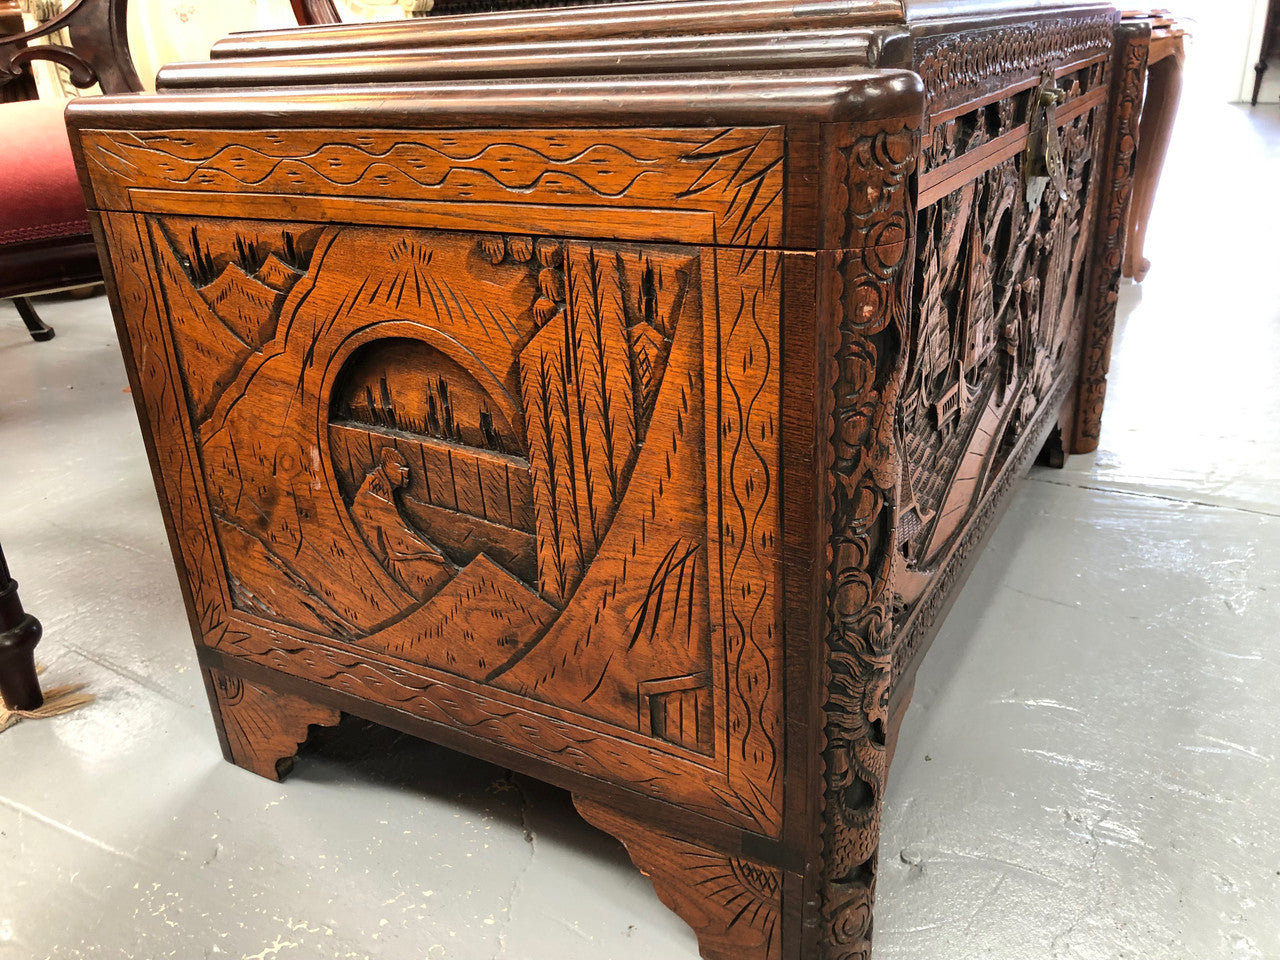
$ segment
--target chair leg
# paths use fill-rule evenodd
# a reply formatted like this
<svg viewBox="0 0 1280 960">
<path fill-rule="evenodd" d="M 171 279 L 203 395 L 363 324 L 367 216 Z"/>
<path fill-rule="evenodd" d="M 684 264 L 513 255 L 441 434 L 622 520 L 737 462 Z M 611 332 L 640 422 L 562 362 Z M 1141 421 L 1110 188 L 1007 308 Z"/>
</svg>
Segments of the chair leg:
<svg viewBox="0 0 1280 960">
<path fill-rule="evenodd" d="M 0 698 L 9 709 L 28 711 L 39 709 L 44 703 L 34 662 L 34 650 L 42 635 L 42 627 L 38 620 L 24 611 L 17 592 L 17 584 L 11 577 L 0 547 Z"/>
<path fill-rule="evenodd" d="M 45 324 L 37 314 L 29 299 L 24 297 L 16 297 L 13 301 L 33 340 L 40 342 L 48 341 L 56 335 L 54 329 Z"/>
</svg>

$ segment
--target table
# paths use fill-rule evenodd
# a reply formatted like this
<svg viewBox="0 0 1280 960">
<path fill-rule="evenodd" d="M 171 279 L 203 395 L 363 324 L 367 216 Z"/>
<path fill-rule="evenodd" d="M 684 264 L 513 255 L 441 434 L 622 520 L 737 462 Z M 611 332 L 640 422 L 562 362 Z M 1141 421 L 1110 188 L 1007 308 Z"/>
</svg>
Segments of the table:
<svg viewBox="0 0 1280 960">
<path fill-rule="evenodd" d="M 1182 89 L 1182 77 L 1185 60 L 1186 27 L 1166 10 L 1127 11 L 1124 15 L 1127 20 L 1146 21 L 1152 28 L 1146 92 L 1142 103 L 1132 199 L 1123 274 L 1141 283 L 1150 268 L 1150 261 L 1144 256 L 1145 238 L 1161 171 L 1166 157 Z"/>
</svg>

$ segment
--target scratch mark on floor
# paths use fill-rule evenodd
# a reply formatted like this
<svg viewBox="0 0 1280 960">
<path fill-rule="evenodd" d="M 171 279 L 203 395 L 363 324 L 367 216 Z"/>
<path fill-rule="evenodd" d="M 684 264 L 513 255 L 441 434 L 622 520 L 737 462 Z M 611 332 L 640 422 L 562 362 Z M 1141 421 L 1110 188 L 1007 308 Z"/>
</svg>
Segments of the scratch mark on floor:
<svg viewBox="0 0 1280 960">
<path fill-rule="evenodd" d="M 116 848 L 71 826 L 7 797 L 0 796 L 0 805 L 13 810 L 20 815 L 29 817 L 105 852 L 135 863 L 140 863 L 139 859 L 131 854 Z"/>
</svg>

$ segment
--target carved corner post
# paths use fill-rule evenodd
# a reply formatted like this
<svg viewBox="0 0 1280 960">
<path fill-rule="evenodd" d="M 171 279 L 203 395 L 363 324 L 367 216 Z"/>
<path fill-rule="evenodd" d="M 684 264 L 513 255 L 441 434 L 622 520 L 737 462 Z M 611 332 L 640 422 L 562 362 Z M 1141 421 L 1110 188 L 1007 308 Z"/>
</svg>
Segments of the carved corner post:
<svg viewBox="0 0 1280 960">
<path fill-rule="evenodd" d="M 340 721 L 340 711 L 292 695 L 284 694 L 219 670 L 206 667 L 204 674 L 206 688 L 213 711 L 224 756 L 228 761 L 268 779 L 278 781 L 288 774 L 299 747 L 306 740 L 311 725 L 332 726 Z"/>
<path fill-rule="evenodd" d="M 912 116 L 850 124 L 834 147 L 832 161 L 842 165 L 848 196 L 844 248 L 828 273 L 832 354 L 830 419 L 825 697 L 822 761 L 824 765 L 821 872 L 816 904 L 809 903 L 810 922 L 818 927 L 819 955 L 824 960 L 865 960 L 870 954 L 881 805 L 887 772 L 893 624 L 890 582 L 895 541 L 901 465 L 896 433 L 898 399 L 905 370 L 907 326 L 914 269 L 916 166 L 920 148 L 924 102 L 921 92 Z"/>
<path fill-rule="evenodd" d="M 1113 60 L 1104 171 L 1101 186 L 1101 200 L 1096 228 L 1093 270 L 1085 326 L 1075 419 L 1071 447 L 1071 453 L 1092 453 L 1098 445 L 1124 253 L 1138 139 L 1138 128 L 1150 43 L 1150 26 L 1148 22 L 1122 23 L 1116 28 L 1116 45 Z"/>
</svg>

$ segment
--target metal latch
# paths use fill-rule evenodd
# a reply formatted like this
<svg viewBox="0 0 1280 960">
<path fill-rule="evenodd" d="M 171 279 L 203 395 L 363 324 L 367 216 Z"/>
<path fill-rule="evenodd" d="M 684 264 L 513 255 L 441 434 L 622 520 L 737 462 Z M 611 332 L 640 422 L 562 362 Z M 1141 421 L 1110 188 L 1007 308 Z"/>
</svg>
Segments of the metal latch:
<svg viewBox="0 0 1280 960">
<path fill-rule="evenodd" d="M 1030 129 L 1023 169 L 1027 201 L 1032 208 L 1038 206 L 1048 185 L 1052 182 L 1060 197 L 1066 199 L 1066 173 L 1056 119 L 1056 107 L 1066 100 L 1066 91 L 1057 86 L 1052 68 L 1042 70 L 1040 85 L 1034 94 L 1030 106 Z"/>
</svg>

